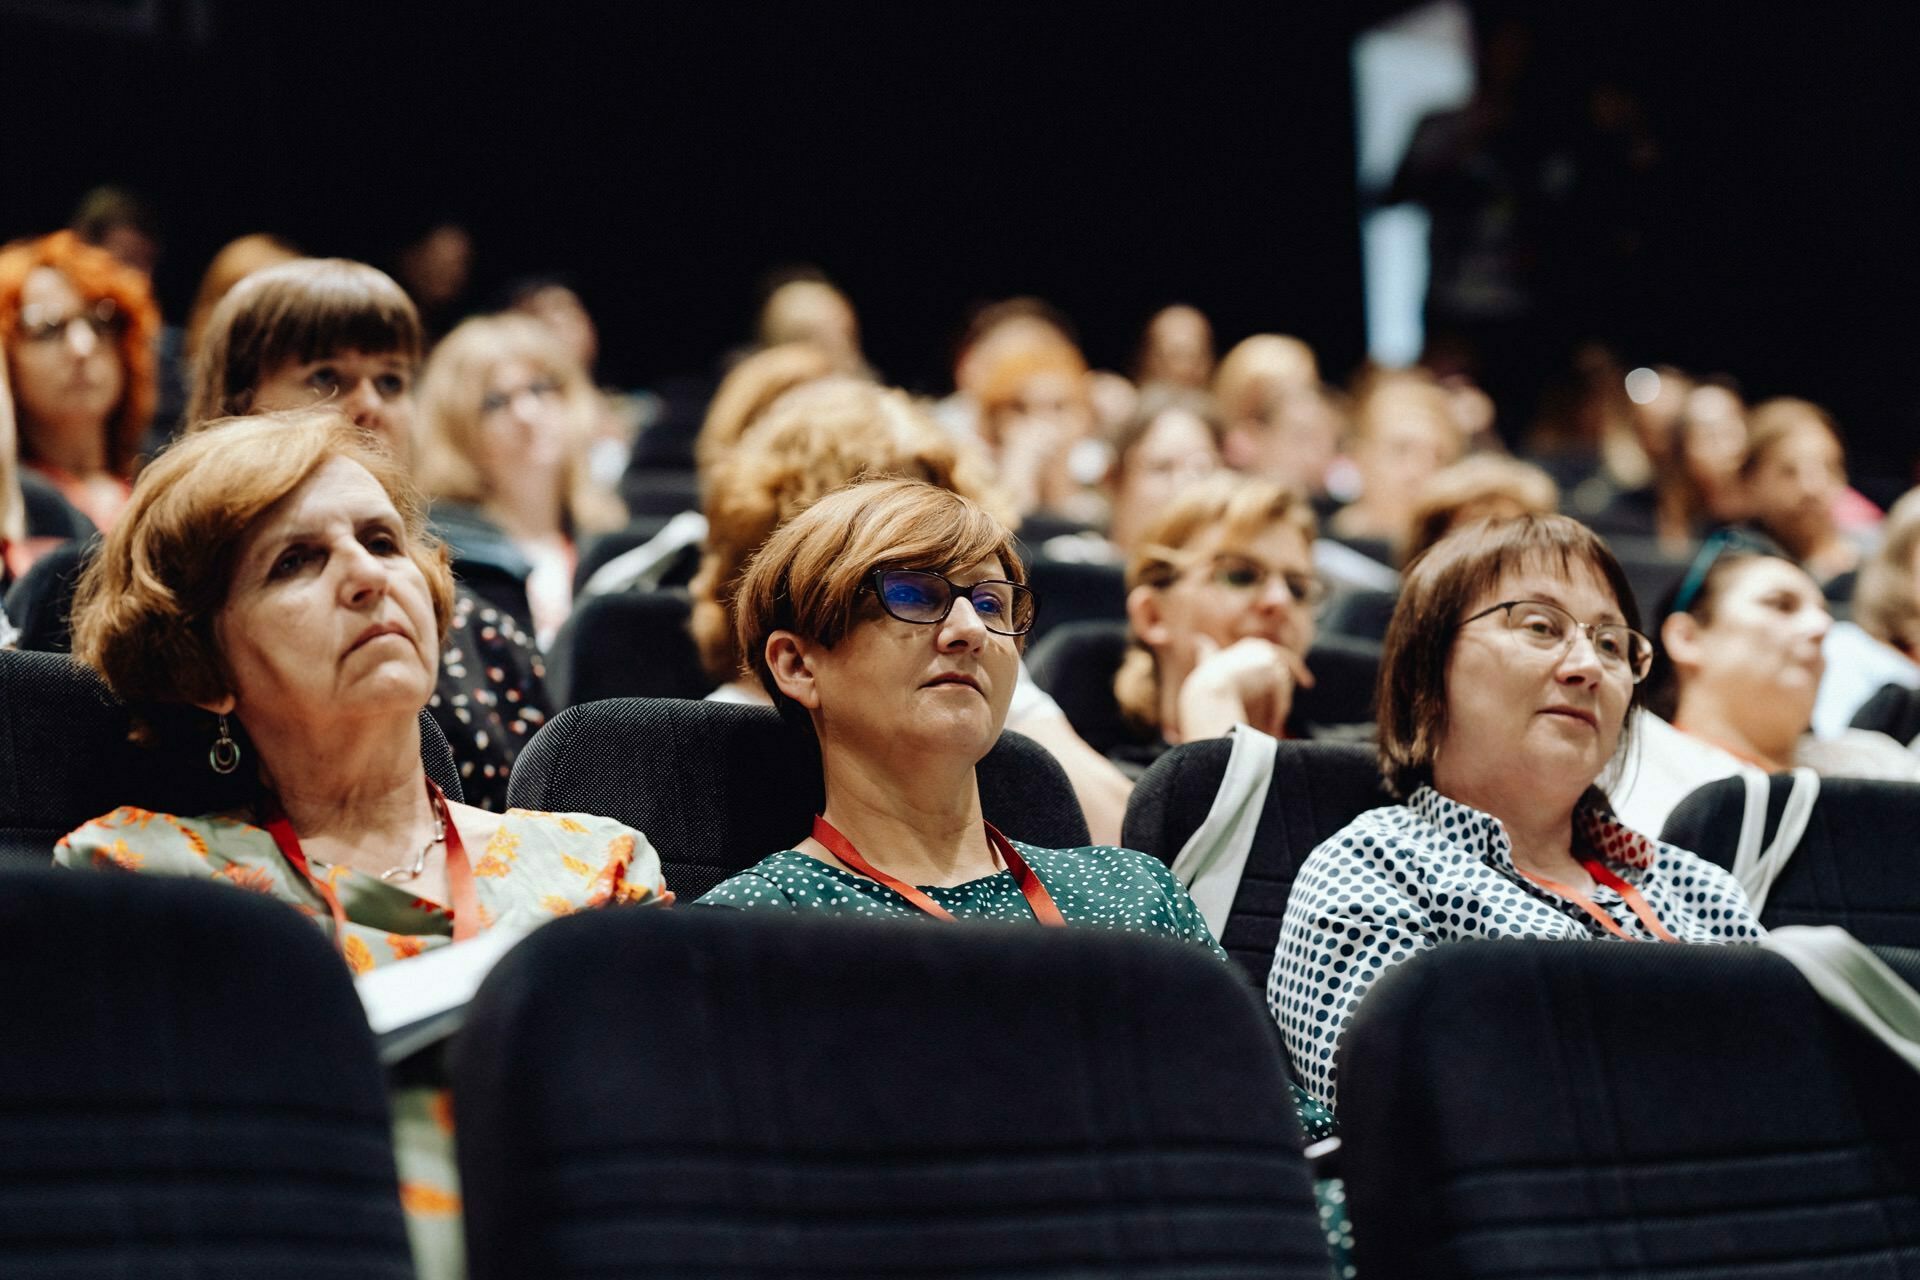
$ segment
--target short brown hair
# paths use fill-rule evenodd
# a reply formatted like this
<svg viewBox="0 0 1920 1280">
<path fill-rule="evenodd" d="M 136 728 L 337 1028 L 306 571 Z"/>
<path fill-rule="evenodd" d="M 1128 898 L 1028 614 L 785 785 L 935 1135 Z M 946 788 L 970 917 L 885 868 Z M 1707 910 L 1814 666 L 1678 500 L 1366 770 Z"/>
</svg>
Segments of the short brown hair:
<svg viewBox="0 0 1920 1280">
<path fill-rule="evenodd" d="M 1758 404 L 1749 412 L 1747 447 L 1740 466 L 1740 475 L 1750 479 L 1768 452 L 1802 427 L 1812 425 L 1824 429 L 1841 450 L 1843 467 L 1845 447 L 1836 421 L 1828 411 L 1813 402 L 1794 397 L 1776 397 Z"/>
<path fill-rule="evenodd" d="M 213 310 L 195 356 L 185 423 L 188 431 L 215 419 L 249 413 L 258 385 L 287 363 L 308 363 L 348 349 L 371 355 L 398 354 L 417 366 L 423 351 L 422 326 L 413 302 L 393 279 L 372 266 L 344 259 L 301 259 L 262 269 L 242 278 Z"/>
<path fill-rule="evenodd" d="M 1403 798 L 1430 781 L 1434 757 L 1447 731 L 1448 701 L 1446 674 L 1463 613 L 1507 574 L 1538 565 L 1568 573 L 1576 563 L 1592 567 L 1611 591 L 1626 624 L 1639 628 L 1638 611 L 1630 581 L 1602 539 L 1580 522 L 1561 515 L 1528 515 L 1509 520 L 1474 524 L 1448 535 L 1408 566 L 1383 646 L 1377 698 L 1380 763 L 1389 790 Z M 1641 685 L 1633 686 L 1616 760 L 1625 754 L 1633 709 L 1641 703 Z"/>
<path fill-rule="evenodd" d="M 1136 587 L 1169 587 L 1190 562 L 1185 549 L 1206 534 L 1218 529 L 1230 538 L 1252 539 L 1276 523 L 1291 525 L 1311 547 L 1317 535 L 1317 523 L 1309 502 L 1299 491 L 1266 479 L 1220 474 L 1185 488 L 1145 532 L 1126 569 L 1125 588 L 1129 597 Z M 1160 711 L 1159 673 L 1155 655 L 1138 636 L 1130 635 L 1128 648 L 1114 679 L 1114 693 L 1126 718 L 1140 729 L 1157 729 Z"/>
<path fill-rule="evenodd" d="M 753 555 L 740 580 L 734 603 L 735 646 L 779 708 L 791 717 L 798 710 L 779 692 L 765 658 L 766 642 L 776 630 L 787 630 L 831 649 L 864 615 L 860 607 L 860 585 L 875 568 L 900 567 L 951 573 L 998 556 L 1008 581 L 1026 582 L 1012 532 L 984 506 L 947 488 L 919 480 L 885 479 L 853 484 L 830 493 L 787 522 Z"/>
<path fill-rule="evenodd" d="M 791 390 L 834 373 L 832 356 L 809 342 L 790 342 L 762 349 L 744 358 L 724 376 L 712 397 L 695 443 L 695 466 L 702 477 L 709 474 L 718 460 L 728 452 L 783 394 Z"/>
<path fill-rule="evenodd" d="M 1861 566 L 1852 602 L 1852 619 L 1871 635 L 1913 656 L 1920 655 L 1920 583 L 1915 580 L 1914 559 L 1920 548 L 1920 489 L 1903 495 L 1889 510 L 1881 528 L 1881 542 Z"/>
<path fill-rule="evenodd" d="M 737 583 L 749 558 L 784 522 L 831 491 L 857 481 L 887 477 L 911 478 L 949 489 L 1000 513 L 1001 506 L 991 487 L 986 463 L 936 424 L 903 393 L 844 375 L 800 386 L 777 401 L 732 452 L 723 454 L 707 477 L 705 507 L 709 528 L 701 565 L 690 586 L 693 599 L 692 630 L 707 672 L 719 682 L 737 678 L 758 655 L 737 650 L 730 610 Z"/>
<path fill-rule="evenodd" d="M 1405 559 L 1412 560 L 1447 534 L 1464 510 L 1493 499 L 1506 499 L 1531 514 L 1552 514 L 1559 506 L 1559 490 L 1551 475 L 1536 465 L 1497 454 L 1474 454 L 1444 468 L 1427 479 L 1413 513 Z"/>
<path fill-rule="evenodd" d="M 143 433 L 154 411 L 158 393 L 156 350 L 161 328 L 161 316 L 146 278 L 105 250 L 86 243 L 70 230 L 0 247 L 0 357 L 20 322 L 22 292 L 29 277 L 42 266 L 56 270 L 88 303 L 111 299 L 124 322 L 115 345 L 126 378 L 120 400 L 111 412 L 107 427 L 106 453 L 108 468 L 116 475 L 128 479 L 133 473 Z M 31 445 L 23 431 L 17 443 L 23 458 L 31 460 Z"/>
<path fill-rule="evenodd" d="M 426 365 L 418 389 L 419 416 L 417 470 L 419 484 L 430 499 L 479 505 L 492 497 L 492 485 L 477 463 L 487 378 L 495 366 L 508 361 L 522 361 L 558 383 L 572 431 L 560 494 L 562 520 L 569 535 L 615 529 L 625 523 L 625 511 L 618 499 L 593 484 L 588 469 L 587 451 L 600 409 L 599 394 L 581 364 L 537 321 L 520 315 L 502 314 L 466 319 L 440 341 Z"/>
<path fill-rule="evenodd" d="M 453 586 L 444 548 L 426 533 L 424 502 L 392 457 L 335 410 L 311 409 L 218 422 L 174 444 L 141 473 L 124 513 L 82 575 L 73 606 L 74 654 L 99 672 L 117 696 L 132 704 L 215 702 L 230 692 L 230 677 L 214 636 L 214 619 L 227 600 L 238 555 L 246 534 L 266 512 L 334 458 L 352 459 L 374 475 L 402 517 L 409 555 L 425 574 L 442 643 L 452 614 Z"/>
</svg>

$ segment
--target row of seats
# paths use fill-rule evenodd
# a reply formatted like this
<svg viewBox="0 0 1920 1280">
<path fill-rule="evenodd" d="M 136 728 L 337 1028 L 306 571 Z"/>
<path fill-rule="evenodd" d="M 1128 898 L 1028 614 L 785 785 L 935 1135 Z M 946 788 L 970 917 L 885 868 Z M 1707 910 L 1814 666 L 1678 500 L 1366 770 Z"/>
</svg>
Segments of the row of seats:
<svg viewBox="0 0 1920 1280">
<path fill-rule="evenodd" d="M 1195 949 L 1131 935 L 637 909 L 584 913 L 537 930 L 485 980 L 449 1058 L 472 1277 L 1018 1275 L 1322 1279 L 1328 1262 L 1272 1025 L 1247 987 Z M 1343 1172 L 1361 1280 L 1548 1277 L 1898 1277 L 1920 1272 L 1920 1089 L 1911 1068 L 1827 1009 L 1786 961 L 1763 950 L 1499 941 L 1442 947 L 1393 970 L 1362 1003 L 1342 1049 Z M 9 1028 L 0 1089 L 0 1272 L 96 1280 L 129 1275 L 335 1277 L 409 1275 L 376 1054 L 343 965 L 304 919 L 256 896 L 161 877 L 0 874 L 0 1024 Z M 1920 953 L 1884 951 L 1898 973 L 1920 980 Z"/>
</svg>

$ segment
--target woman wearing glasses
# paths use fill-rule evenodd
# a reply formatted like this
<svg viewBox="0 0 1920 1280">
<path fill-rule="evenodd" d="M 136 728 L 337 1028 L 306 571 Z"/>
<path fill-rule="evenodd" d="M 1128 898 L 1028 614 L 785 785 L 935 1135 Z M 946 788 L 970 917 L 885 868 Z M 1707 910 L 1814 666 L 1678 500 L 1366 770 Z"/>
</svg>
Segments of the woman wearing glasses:
<svg viewBox="0 0 1920 1280">
<path fill-rule="evenodd" d="M 4 346 L 17 411 L 20 461 L 54 485 L 63 497 L 102 530 L 110 529 L 127 501 L 141 437 L 154 408 L 156 396 L 155 344 L 161 321 L 146 280 L 105 251 L 85 244 L 69 231 L 0 248 L 0 346 Z"/>
<path fill-rule="evenodd" d="M 1268 1004 L 1284 1033 L 1298 1081 L 1328 1106 L 1337 1105 L 1336 1049 L 1354 1008 L 1383 972 L 1420 951 L 1452 940 L 1493 937 L 1712 943 L 1755 940 L 1762 931 L 1732 876 L 1694 856 L 1651 839 L 1616 820 L 1595 783 L 1614 761 L 1654 654 L 1647 638 L 1634 629 L 1636 607 L 1624 571 L 1595 534 L 1564 516 L 1527 516 L 1469 527 L 1444 539 L 1409 567 L 1385 644 L 1380 680 L 1380 757 L 1386 782 L 1404 803 L 1367 812 L 1312 853 L 1293 886 L 1267 987 Z"/>
<path fill-rule="evenodd" d="M 1701 785 L 1748 772 L 1778 773 L 1803 765 L 1823 775 L 1920 781 L 1920 758 L 1884 734 L 1850 728 L 1823 738 L 1810 732 L 1818 694 L 1827 666 L 1823 645 L 1833 622 L 1821 588 L 1806 571 L 1767 540 L 1731 531 L 1710 537 L 1676 587 L 1663 612 L 1642 711 L 1635 715 L 1636 749 L 1611 790 L 1615 810 L 1626 822 L 1644 830 L 1659 830 L 1678 803 Z"/>
<path fill-rule="evenodd" d="M 1274 482 L 1221 475 L 1185 489 L 1142 535 L 1127 570 L 1130 646 L 1115 679 L 1115 695 L 1136 737 L 1113 752 L 1124 764 L 1142 768 L 1173 744 L 1221 736 L 1241 722 L 1275 736 L 1303 736 L 1307 729 L 1293 716 L 1295 690 L 1314 683 L 1304 658 L 1314 639 L 1313 608 L 1324 593 L 1313 563 L 1314 517 L 1303 496 Z"/>
<path fill-rule="evenodd" d="M 433 500 L 434 528 L 454 549 L 457 571 L 482 565 L 505 578 L 523 580 L 538 644 L 548 648 L 571 610 L 577 538 L 583 533 L 618 529 L 626 519 L 618 498 L 592 485 L 587 458 L 599 409 L 597 394 L 583 367 L 536 321 L 516 316 L 488 316 L 463 321 L 435 349 L 421 377 L 419 467 L 422 486 Z"/>
<path fill-rule="evenodd" d="M 805 719 L 818 742 L 825 785 L 825 809 L 807 838 L 718 885 L 700 903 L 734 908 L 817 909 L 877 916 L 972 917 L 1049 924 L 1090 924 L 1179 937 L 1218 951 L 1196 907 L 1161 864 L 1141 853 L 1106 847 L 1050 851 L 1011 840 L 984 823 L 975 767 L 993 746 L 1006 720 L 1035 606 L 1010 531 L 977 503 L 926 482 L 895 479 L 862 483 L 831 493 L 777 531 L 750 561 L 734 598 L 738 648 L 784 715 Z"/>
</svg>

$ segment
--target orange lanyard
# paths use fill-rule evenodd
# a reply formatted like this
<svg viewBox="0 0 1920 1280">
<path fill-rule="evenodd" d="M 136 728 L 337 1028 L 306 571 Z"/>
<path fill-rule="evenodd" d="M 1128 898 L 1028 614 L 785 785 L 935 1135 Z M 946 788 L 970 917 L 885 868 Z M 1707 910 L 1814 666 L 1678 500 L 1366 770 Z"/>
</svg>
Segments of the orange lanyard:
<svg viewBox="0 0 1920 1280">
<path fill-rule="evenodd" d="M 453 941 L 467 941 L 479 931 L 479 914 L 476 885 L 464 848 L 443 791 L 429 778 L 426 784 L 433 804 L 446 831 L 446 863 L 453 908 Z M 348 920 L 343 906 L 330 883 L 314 876 L 297 836 L 282 808 L 275 801 L 267 817 L 267 828 L 285 859 L 327 903 L 335 925 L 335 948 L 344 948 Z"/>
<path fill-rule="evenodd" d="M 892 890 L 922 912 L 939 919 L 951 921 L 955 918 L 922 890 L 874 867 L 861 856 L 844 836 L 821 816 L 815 815 L 812 837 L 831 852 L 849 869 Z M 1059 927 L 1066 923 L 1047 889 L 1001 833 L 989 823 L 983 823 L 989 843 L 1006 863 L 1036 919 L 1043 925 Z"/>
<path fill-rule="evenodd" d="M 1615 890 L 1652 934 L 1661 941 L 1675 943 L 1680 941 L 1665 928 L 1637 890 L 1597 860 L 1585 860 L 1582 865 L 1596 881 Z M 1629 941 L 1639 941 L 1626 932 L 1606 913 L 1582 893 L 1572 887 L 1520 870 L 1521 874 L 1537 885 L 1575 904 L 1613 935 Z"/>
</svg>

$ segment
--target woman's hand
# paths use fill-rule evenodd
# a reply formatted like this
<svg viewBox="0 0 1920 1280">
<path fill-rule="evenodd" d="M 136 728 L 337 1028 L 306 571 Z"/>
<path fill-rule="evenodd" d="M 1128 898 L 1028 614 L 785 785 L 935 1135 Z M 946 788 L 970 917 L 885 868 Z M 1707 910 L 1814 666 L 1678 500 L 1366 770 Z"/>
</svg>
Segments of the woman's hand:
<svg viewBox="0 0 1920 1280">
<path fill-rule="evenodd" d="M 1238 722 L 1277 737 L 1282 735 L 1296 688 L 1313 686 L 1314 681 L 1301 656 L 1271 641 L 1251 636 L 1223 648 L 1206 636 L 1198 636 L 1196 665 L 1183 683 L 1177 699 L 1181 740 L 1196 741 L 1224 735 Z"/>
</svg>

